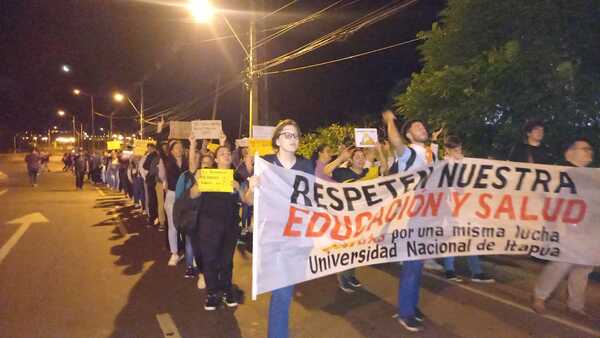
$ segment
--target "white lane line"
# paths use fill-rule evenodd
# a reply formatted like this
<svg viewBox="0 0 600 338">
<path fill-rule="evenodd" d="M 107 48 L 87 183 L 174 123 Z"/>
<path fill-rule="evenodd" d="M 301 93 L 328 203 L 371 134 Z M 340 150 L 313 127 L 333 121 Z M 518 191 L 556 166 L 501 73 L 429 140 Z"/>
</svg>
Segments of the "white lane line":
<svg viewBox="0 0 600 338">
<path fill-rule="evenodd" d="M 456 283 L 452 283 L 445 279 L 432 273 L 423 271 L 423 274 L 437 280 L 471 292 L 509 306 L 531 313 L 536 313 L 531 308 L 497 296 L 487 292 L 462 284 Z M 571 328 L 582 331 L 596 337 L 600 337 L 600 331 L 591 328 L 553 315 L 547 314 L 542 315 L 538 314 L 540 316 L 558 323 Z"/>
<path fill-rule="evenodd" d="M 161 313 L 163 314 L 157 314 L 156 317 L 158 321 L 164 337 L 175 338 L 181 338 L 181 336 L 170 314 L 166 313 Z"/>
<path fill-rule="evenodd" d="M 7 192 L 8 190 L 9 189 L 4 189 L 0 191 L 0 196 L 1 196 Z"/>
</svg>

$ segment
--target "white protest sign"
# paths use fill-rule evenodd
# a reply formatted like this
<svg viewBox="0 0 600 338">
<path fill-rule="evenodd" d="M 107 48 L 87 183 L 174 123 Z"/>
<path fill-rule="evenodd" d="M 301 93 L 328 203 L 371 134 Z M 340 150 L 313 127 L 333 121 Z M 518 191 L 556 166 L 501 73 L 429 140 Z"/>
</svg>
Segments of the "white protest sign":
<svg viewBox="0 0 600 338">
<path fill-rule="evenodd" d="M 600 264 L 600 248 L 597 244 L 600 233 L 598 222 L 600 216 L 600 169 L 542 165 L 481 159 L 465 159 L 455 162 L 444 161 L 409 171 L 365 181 L 343 184 L 327 182 L 305 173 L 274 166 L 257 157 L 254 168 L 262 179 L 254 198 L 255 221 L 253 267 L 253 298 L 258 294 L 361 266 L 399 261 L 455 256 L 511 254 L 516 255 L 532 255 L 542 259 L 594 266 Z"/>
<path fill-rule="evenodd" d="M 355 128 L 355 143 L 356 147 L 374 147 L 378 140 L 377 128 Z"/>
<path fill-rule="evenodd" d="M 191 122 L 191 128 L 192 132 L 197 139 L 219 139 L 222 133 L 222 120 L 196 120 Z"/>
<path fill-rule="evenodd" d="M 252 129 L 252 138 L 254 139 L 267 140 L 271 140 L 273 134 L 275 129 L 275 127 L 271 126 L 262 126 L 254 125 Z"/>
<path fill-rule="evenodd" d="M 190 137 L 191 133 L 191 122 L 187 121 L 170 121 L 169 124 L 170 131 L 169 134 L 169 139 L 187 139 Z"/>
<path fill-rule="evenodd" d="M 249 145 L 249 139 L 247 138 L 244 138 L 240 139 L 236 139 L 235 142 L 236 147 L 248 147 Z"/>
</svg>

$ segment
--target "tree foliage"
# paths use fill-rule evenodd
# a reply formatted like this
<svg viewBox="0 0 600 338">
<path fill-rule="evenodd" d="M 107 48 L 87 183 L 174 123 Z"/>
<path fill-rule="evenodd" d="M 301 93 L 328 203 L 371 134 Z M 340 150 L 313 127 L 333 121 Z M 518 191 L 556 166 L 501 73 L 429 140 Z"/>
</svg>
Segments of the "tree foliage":
<svg viewBox="0 0 600 338">
<path fill-rule="evenodd" d="M 325 144 L 335 149 L 337 149 L 344 139 L 349 137 L 353 139 L 355 126 L 351 124 L 346 124 L 342 125 L 338 124 L 332 124 L 326 127 L 317 128 L 314 132 L 303 134 L 298 151 L 301 155 L 309 159 L 316 148 L 321 144 Z"/>
<path fill-rule="evenodd" d="M 436 128 L 446 124 L 446 129 L 463 137 L 467 148 L 477 155 L 488 155 L 491 149 L 500 150 L 519 140 L 523 123 L 528 119 L 537 118 L 546 121 L 546 141 L 553 147 L 559 147 L 566 139 L 585 134 L 599 141 L 600 121 L 600 9 L 600 0 L 502 0 L 449 0 L 448 5 L 430 31 L 418 33 L 427 39 L 419 48 L 424 66 L 421 72 L 414 74 L 406 91 L 394 99 L 395 108 L 408 118 L 420 118 L 426 120 Z"/>
</svg>

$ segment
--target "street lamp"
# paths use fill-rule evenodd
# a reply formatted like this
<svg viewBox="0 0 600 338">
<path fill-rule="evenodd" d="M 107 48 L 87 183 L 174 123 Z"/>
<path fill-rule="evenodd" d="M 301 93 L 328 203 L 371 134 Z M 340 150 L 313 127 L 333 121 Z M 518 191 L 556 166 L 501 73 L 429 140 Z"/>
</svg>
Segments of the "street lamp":
<svg viewBox="0 0 600 338">
<path fill-rule="evenodd" d="M 73 91 L 73 94 L 78 96 L 83 95 L 81 96 L 86 96 L 90 98 L 91 121 L 91 126 L 92 144 L 92 148 L 95 149 L 95 144 L 94 140 L 95 136 L 95 127 L 94 122 L 95 118 L 94 107 L 94 96 L 90 94 L 84 92 L 79 89 L 75 88 Z"/>
<path fill-rule="evenodd" d="M 189 10 L 194 18 L 196 22 L 204 23 L 209 21 L 215 14 L 215 10 L 208 0 L 191 0 L 188 5 Z"/>
<path fill-rule="evenodd" d="M 140 139 L 143 139 L 143 128 L 144 116 L 144 112 L 143 107 L 144 109 L 143 101 L 144 103 L 143 97 L 144 99 L 143 92 L 143 81 L 140 85 L 140 108 L 138 109 L 132 101 L 129 96 L 123 94 L 116 91 L 113 95 L 113 99 L 118 102 L 123 102 L 126 98 L 127 100 L 139 116 L 141 118 L 139 119 L 140 125 Z"/>
<path fill-rule="evenodd" d="M 74 135 L 77 139 L 76 126 L 75 119 L 75 115 L 73 114 L 71 114 L 72 118 L 72 122 L 73 132 Z M 67 115 L 67 113 L 63 110 L 58 110 L 57 113 L 59 116 L 63 117 Z"/>
</svg>

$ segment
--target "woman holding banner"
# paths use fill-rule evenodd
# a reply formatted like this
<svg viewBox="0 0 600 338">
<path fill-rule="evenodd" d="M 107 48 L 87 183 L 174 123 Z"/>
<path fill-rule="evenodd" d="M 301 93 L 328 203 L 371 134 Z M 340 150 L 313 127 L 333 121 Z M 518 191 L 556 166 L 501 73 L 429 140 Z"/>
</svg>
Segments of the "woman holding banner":
<svg viewBox="0 0 600 338">
<path fill-rule="evenodd" d="M 282 121 L 277 125 L 272 137 L 271 144 L 276 153 L 275 155 L 266 155 L 263 159 L 273 164 L 288 169 L 298 170 L 310 174 L 314 174 L 314 163 L 304 158 L 296 156 L 296 152 L 299 146 L 300 134 L 300 130 L 298 124 L 293 120 L 287 119 Z M 294 286 L 292 285 L 272 291 L 269 309 L 268 338 L 287 338 L 289 335 L 289 312 L 294 290 Z M 254 176 L 249 179 L 250 183 L 248 192 L 246 196 L 246 201 L 252 203 L 253 190 L 259 182 L 259 177 Z"/>
</svg>

